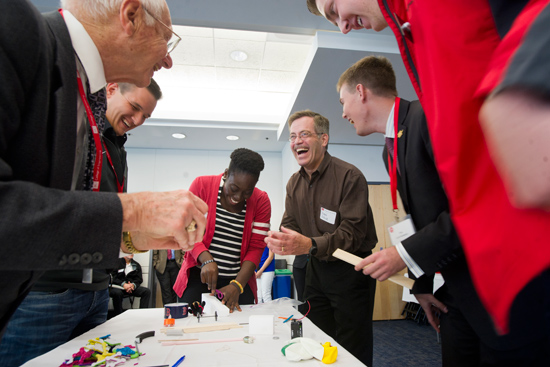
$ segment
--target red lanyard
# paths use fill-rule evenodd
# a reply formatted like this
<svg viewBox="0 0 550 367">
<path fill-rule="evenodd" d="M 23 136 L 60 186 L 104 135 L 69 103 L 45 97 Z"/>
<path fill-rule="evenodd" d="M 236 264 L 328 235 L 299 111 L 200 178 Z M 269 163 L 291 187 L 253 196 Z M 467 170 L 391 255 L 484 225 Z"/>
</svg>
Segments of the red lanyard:
<svg viewBox="0 0 550 367">
<path fill-rule="evenodd" d="M 393 142 L 394 146 L 393 153 L 393 165 L 391 159 L 389 152 L 388 153 L 388 165 L 390 168 L 390 186 L 393 208 L 397 218 L 398 205 L 397 207 L 397 162 L 398 158 L 397 153 L 397 142 L 398 136 L 397 134 L 398 126 L 399 110 L 400 98 L 396 97 L 395 101 L 394 110 L 394 138 Z"/>
<path fill-rule="evenodd" d="M 77 71 L 77 78 L 79 93 L 82 101 L 85 108 L 88 119 L 95 143 L 95 147 L 96 153 L 93 172 L 93 191 L 99 191 L 100 187 L 101 175 L 102 171 L 102 148 L 101 139 L 97 125 L 94 118 L 93 113 L 88 102 L 78 70 Z M 62 9 L 59 9 L 60 14 L 64 17 Z"/>
<path fill-rule="evenodd" d="M 105 147 L 105 152 L 107 157 L 115 176 L 117 187 L 119 193 L 123 193 L 124 183 L 124 177 L 121 185 L 119 182 L 119 181 L 115 168 L 108 150 L 107 149 L 106 145 Z"/>
<path fill-rule="evenodd" d="M 97 125 L 91 109 L 87 100 L 87 99 L 80 76 L 79 72 L 77 70 L 77 78 L 79 91 L 81 99 L 85 108 L 88 119 L 93 136 L 95 144 L 95 148 L 96 154 L 94 163 L 93 176 L 93 191 L 99 191 L 100 187 L 101 175 L 102 171 L 102 148 L 101 139 Z"/>
</svg>

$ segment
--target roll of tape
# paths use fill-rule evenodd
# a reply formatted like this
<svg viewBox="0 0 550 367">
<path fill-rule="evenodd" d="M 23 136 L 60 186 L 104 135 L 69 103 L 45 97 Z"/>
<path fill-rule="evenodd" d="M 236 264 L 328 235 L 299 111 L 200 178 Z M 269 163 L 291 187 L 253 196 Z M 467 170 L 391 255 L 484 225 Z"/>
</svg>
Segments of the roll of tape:
<svg viewBox="0 0 550 367">
<path fill-rule="evenodd" d="M 188 304 L 186 303 L 171 303 L 165 305 L 165 309 L 164 318 L 170 318 L 177 319 L 184 318 L 188 316 Z"/>
</svg>

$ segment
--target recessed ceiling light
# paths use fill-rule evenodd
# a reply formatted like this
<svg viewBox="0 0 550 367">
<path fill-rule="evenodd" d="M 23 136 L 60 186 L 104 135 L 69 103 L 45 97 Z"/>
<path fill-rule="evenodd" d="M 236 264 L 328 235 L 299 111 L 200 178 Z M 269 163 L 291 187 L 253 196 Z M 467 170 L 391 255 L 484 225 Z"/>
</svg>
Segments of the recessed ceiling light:
<svg viewBox="0 0 550 367">
<path fill-rule="evenodd" d="M 181 133 L 176 133 L 172 134 L 172 137 L 178 139 L 182 139 L 186 138 L 186 135 Z"/>
<path fill-rule="evenodd" d="M 234 61 L 238 61 L 240 62 L 245 61 L 248 57 L 248 56 L 244 51 L 236 50 L 231 52 L 230 56 Z"/>
<path fill-rule="evenodd" d="M 225 138 L 228 140 L 238 140 L 239 138 L 238 136 L 234 135 L 230 135 Z"/>
</svg>

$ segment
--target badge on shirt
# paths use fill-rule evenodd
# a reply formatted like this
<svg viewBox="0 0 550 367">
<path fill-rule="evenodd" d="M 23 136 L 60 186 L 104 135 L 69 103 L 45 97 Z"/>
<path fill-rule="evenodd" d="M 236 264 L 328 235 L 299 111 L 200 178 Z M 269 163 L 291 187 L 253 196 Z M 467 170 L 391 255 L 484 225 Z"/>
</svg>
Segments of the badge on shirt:
<svg viewBox="0 0 550 367">
<path fill-rule="evenodd" d="M 320 219 L 324 221 L 333 225 L 335 224 L 336 214 L 336 212 L 321 207 L 320 215 Z"/>
<path fill-rule="evenodd" d="M 415 230 L 414 225 L 410 216 L 411 215 L 407 215 L 399 222 L 395 223 L 388 227 L 388 231 L 390 236 L 391 242 L 394 246 L 409 237 L 415 234 Z"/>
</svg>

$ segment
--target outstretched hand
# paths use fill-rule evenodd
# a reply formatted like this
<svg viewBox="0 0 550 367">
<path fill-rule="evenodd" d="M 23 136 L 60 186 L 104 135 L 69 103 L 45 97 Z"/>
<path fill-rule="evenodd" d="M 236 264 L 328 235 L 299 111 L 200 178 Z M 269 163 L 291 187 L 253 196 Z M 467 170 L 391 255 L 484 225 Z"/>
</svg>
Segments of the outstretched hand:
<svg viewBox="0 0 550 367">
<path fill-rule="evenodd" d="M 355 271 L 363 271 L 363 274 L 368 275 L 377 280 L 382 281 L 386 280 L 391 276 L 406 268 L 406 265 L 395 248 L 394 246 L 375 253 L 361 260 L 355 267 Z"/>
</svg>

